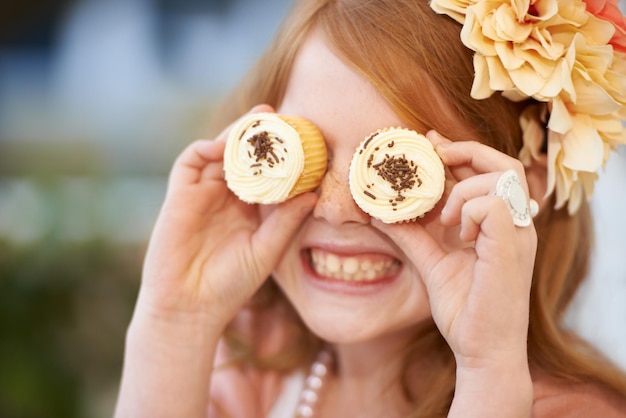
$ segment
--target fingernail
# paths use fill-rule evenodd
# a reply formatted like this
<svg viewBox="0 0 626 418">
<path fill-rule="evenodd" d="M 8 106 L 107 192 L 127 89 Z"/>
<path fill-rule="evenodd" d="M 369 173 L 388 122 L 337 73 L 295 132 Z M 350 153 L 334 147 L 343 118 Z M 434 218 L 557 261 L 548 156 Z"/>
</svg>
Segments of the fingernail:
<svg viewBox="0 0 626 418">
<path fill-rule="evenodd" d="M 437 131 L 433 129 L 429 130 L 426 135 L 429 139 L 436 141 L 446 141 L 446 139 Z"/>
</svg>

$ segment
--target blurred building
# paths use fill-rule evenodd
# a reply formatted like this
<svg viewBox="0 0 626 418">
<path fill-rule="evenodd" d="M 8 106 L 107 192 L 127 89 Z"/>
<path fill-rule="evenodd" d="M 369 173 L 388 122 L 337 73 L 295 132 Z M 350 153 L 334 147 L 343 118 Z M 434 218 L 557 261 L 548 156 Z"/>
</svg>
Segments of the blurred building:
<svg viewBox="0 0 626 418">
<path fill-rule="evenodd" d="M 267 45 L 290 4 L 290 0 L 265 0 L 261 3 L 253 0 L 56 0 L 43 5 L 32 2 L 4 6 L 17 16 L 10 19 L 6 13 L 0 38 L 0 236 L 19 242 L 33 242 L 51 233 L 75 240 L 101 237 L 126 241 L 140 241 L 145 239 L 162 195 L 163 179 L 174 157 L 185 143 L 205 134 L 213 106 L 242 76 Z M 54 202 L 42 188 L 56 187 Z M 52 216 L 51 206 L 55 206 L 56 214 Z"/>
</svg>

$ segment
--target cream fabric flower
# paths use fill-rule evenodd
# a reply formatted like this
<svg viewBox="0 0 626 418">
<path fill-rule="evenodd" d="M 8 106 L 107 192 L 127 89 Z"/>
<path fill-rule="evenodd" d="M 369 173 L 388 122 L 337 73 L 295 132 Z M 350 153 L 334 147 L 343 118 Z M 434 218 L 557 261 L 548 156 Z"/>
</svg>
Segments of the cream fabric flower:
<svg viewBox="0 0 626 418">
<path fill-rule="evenodd" d="M 590 197 L 597 174 L 616 145 L 626 143 L 626 135 L 620 121 L 626 118 L 626 55 L 614 49 L 621 39 L 615 36 L 616 28 L 621 31 L 624 21 L 615 16 L 612 0 L 592 0 L 600 18 L 589 12 L 585 1 L 533 0 L 431 0 L 431 8 L 437 12 L 448 15 L 463 25 L 460 38 L 464 44 L 475 52 L 474 59 L 475 77 L 470 96 L 476 99 L 484 99 L 498 91 L 511 100 L 518 101 L 531 98 L 542 104 L 530 107 L 522 113 L 520 123 L 523 131 L 524 145 L 518 158 L 527 165 L 542 157 L 541 148 L 547 139 L 548 193 L 556 193 L 556 207 L 561 209 L 567 202 L 569 213 L 575 213 L 583 199 Z M 602 16 L 610 14 L 610 21 Z"/>
</svg>

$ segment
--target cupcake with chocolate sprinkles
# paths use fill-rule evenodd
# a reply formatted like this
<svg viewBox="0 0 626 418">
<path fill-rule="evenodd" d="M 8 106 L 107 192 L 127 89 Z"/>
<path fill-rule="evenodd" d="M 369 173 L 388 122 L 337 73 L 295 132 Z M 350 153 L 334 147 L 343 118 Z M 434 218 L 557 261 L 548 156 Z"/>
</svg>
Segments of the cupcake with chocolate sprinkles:
<svg viewBox="0 0 626 418">
<path fill-rule="evenodd" d="M 314 190 L 318 187 L 326 170 L 327 160 L 327 153 L 323 136 L 315 125 L 307 119 L 297 116 L 290 116 L 273 113 L 256 113 L 244 117 L 234 125 L 228 137 L 224 153 L 224 175 L 228 188 L 243 201 L 249 203 L 276 204 L 302 193 Z"/>
<path fill-rule="evenodd" d="M 355 152 L 350 166 L 349 183 L 352 196 L 359 207 L 371 216 L 387 223 L 413 221 L 422 216 L 435 206 L 443 194 L 445 183 L 445 173 L 443 164 L 429 140 L 415 131 L 403 128 L 385 128 L 373 133 L 363 140 Z"/>
</svg>

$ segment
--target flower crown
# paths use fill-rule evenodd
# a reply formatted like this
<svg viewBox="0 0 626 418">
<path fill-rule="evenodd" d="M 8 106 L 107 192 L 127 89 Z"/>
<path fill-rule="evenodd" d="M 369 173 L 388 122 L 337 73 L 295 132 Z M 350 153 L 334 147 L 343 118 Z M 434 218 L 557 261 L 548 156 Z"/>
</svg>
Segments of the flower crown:
<svg viewBox="0 0 626 418">
<path fill-rule="evenodd" d="M 435 12 L 448 15 L 463 25 L 461 39 L 465 46 L 475 51 L 474 58 L 475 77 L 470 96 L 476 99 L 486 98 L 500 90 L 505 98 L 515 101 L 531 98 L 536 101 L 522 112 L 520 120 L 524 144 L 518 158 L 526 165 L 545 157 L 541 155 L 547 141 L 548 188 L 547 195 L 556 192 L 556 208 L 562 208 L 567 202 L 569 214 L 575 214 L 583 199 L 591 197 L 598 170 L 603 167 L 611 151 L 621 144 L 626 144 L 626 132 L 622 124 L 626 117 L 626 18 L 620 13 L 615 0 L 431 0 L 431 7 Z"/>
</svg>

